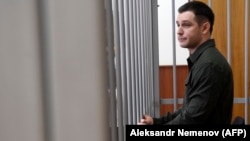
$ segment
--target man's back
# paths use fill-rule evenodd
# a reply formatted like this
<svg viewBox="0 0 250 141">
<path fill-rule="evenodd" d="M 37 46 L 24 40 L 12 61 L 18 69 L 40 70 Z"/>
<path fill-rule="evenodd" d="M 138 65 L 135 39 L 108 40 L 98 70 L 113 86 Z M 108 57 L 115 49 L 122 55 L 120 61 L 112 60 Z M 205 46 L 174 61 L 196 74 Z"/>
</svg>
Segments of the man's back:
<svg viewBox="0 0 250 141">
<path fill-rule="evenodd" d="M 233 98 L 234 92 L 233 81 L 233 77 L 231 68 L 229 64 L 223 55 L 216 49 L 214 40 L 209 40 L 203 45 L 195 52 L 194 56 L 191 56 L 192 64 L 189 75 L 186 85 L 186 96 L 185 98 L 187 106 L 187 104 L 190 109 L 190 102 L 192 107 L 192 101 L 194 97 L 198 97 L 195 102 L 197 102 L 200 108 L 194 107 L 190 112 L 194 114 L 193 118 L 199 118 L 197 119 L 200 123 L 209 124 L 227 124 L 231 123 L 232 114 Z M 197 100 L 199 98 L 200 102 Z"/>
</svg>

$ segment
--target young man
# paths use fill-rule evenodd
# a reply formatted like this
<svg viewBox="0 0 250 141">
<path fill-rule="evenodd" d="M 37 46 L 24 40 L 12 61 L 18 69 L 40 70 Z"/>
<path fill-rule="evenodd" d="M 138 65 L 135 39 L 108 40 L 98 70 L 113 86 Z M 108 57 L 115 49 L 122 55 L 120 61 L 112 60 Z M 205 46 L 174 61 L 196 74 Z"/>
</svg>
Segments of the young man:
<svg viewBox="0 0 250 141">
<path fill-rule="evenodd" d="M 192 1 L 186 3 L 178 9 L 179 14 L 176 21 L 178 28 L 177 35 L 181 47 L 188 49 L 190 55 L 187 60 L 189 71 L 185 84 L 185 94 L 182 107 L 173 113 L 168 112 L 165 116 L 158 118 L 154 118 L 149 115 L 144 115 L 138 124 L 140 125 L 161 124 L 231 124 L 234 91 L 233 77 L 231 68 L 224 56 L 217 50 L 214 39 L 211 39 L 211 35 L 213 30 L 214 18 L 214 13 L 207 4 L 197 1 Z"/>
</svg>

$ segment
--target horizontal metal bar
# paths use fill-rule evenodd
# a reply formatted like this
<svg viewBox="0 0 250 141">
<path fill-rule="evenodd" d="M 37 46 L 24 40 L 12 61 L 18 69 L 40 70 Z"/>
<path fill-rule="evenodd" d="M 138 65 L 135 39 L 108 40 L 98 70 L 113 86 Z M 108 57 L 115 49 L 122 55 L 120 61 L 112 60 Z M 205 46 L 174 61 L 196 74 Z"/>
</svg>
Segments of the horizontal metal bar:
<svg viewBox="0 0 250 141">
<path fill-rule="evenodd" d="M 174 104 L 174 102 L 175 102 L 173 98 L 169 98 L 165 99 L 161 99 L 160 101 L 160 104 Z M 232 101 L 236 104 L 241 104 L 245 103 L 245 98 L 234 98 L 234 101 Z M 177 104 L 183 104 L 183 98 L 178 98 L 177 100 Z M 249 100 L 250 102 L 250 98 L 249 97 L 248 104 L 249 102 L 250 104 Z"/>
</svg>

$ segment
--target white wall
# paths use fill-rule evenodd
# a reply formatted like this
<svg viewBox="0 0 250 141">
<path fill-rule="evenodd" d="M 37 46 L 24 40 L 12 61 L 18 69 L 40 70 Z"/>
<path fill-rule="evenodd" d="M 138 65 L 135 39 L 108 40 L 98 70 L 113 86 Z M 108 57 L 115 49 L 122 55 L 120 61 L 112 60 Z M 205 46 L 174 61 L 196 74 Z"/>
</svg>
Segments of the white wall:
<svg viewBox="0 0 250 141">
<path fill-rule="evenodd" d="M 174 46 L 173 39 L 173 32 L 175 33 L 174 35 L 176 35 L 176 31 L 173 31 L 173 23 L 174 23 L 176 30 L 177 28 L 175 22 L 176 24 L 176 22 L 172 20 L 172 13 L 173 15 L 172 8 L 172 0 L 158 0 L 159 7 L 158 8 L 158 18 L 159 38 L 159 64 L 162 65 L 173 65 L 173 44 Z M 176 64 L 179 65 L 187 65 L 186 60 L 188 56 L 188 52 L 187 49 L 181 48 L 176 38 L 176 49 L 175 47 L 176 53 Z M 175 20 L 178 13 L 178 8 L 183 4 L 189 0 L 176 0 L 175 3 Z"/>
</svg>

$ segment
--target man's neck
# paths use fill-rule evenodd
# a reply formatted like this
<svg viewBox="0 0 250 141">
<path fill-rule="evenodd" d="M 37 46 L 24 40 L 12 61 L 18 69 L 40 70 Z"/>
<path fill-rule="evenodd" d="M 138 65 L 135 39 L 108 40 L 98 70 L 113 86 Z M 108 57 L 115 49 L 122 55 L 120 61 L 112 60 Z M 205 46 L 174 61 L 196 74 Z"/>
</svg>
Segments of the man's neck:
<svg viewBox="0 0 250 141">
<path fill-rule="evenodd" d="M 208 38 L 201 40 L 201 41 L 197 46 L 192 48 L 188 48 L 189 52 L 190 55 L 194 53 L 203 43 L 211 39 L 212 38 Z"/>
</svg>

